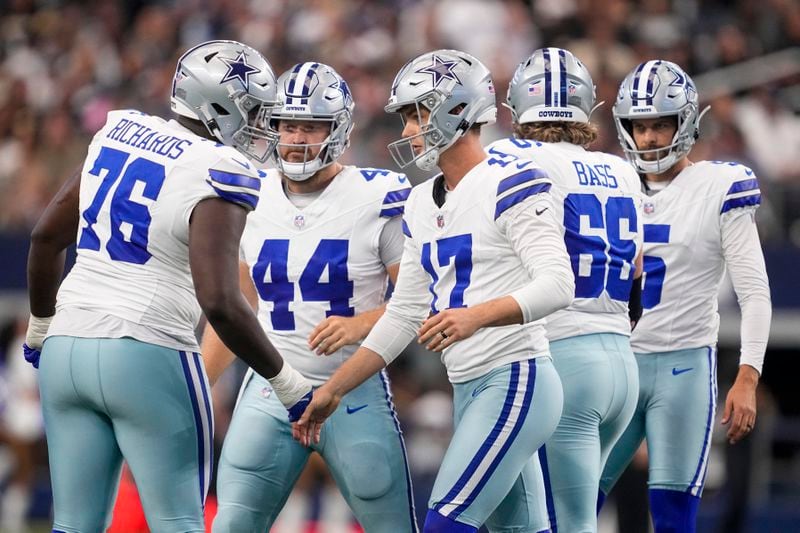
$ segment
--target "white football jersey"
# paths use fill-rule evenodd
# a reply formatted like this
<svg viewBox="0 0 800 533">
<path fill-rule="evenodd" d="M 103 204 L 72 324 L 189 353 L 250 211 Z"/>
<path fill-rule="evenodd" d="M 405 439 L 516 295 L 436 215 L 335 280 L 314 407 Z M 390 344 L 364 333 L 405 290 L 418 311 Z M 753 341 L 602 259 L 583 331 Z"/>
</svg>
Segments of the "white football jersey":
<svg viewBox="0 0 800 533">
<path fill-rule="evenodd" d="M 450 308 L 469 307 L 510 294 L 531 283 L 533 266 L 525 264 L 508 237 L 511 214 L 517 209 L 533 209 L 540 213 L 540 225 L 551 227 L 556 261 L 564 255 L 563 245 L 558 238 L 557 222 L 552 215 L 551 183 L 545 174 L 530 161 L 513 159 L 505 160 L 489 157 L 466 174 L 439 208 L 433 197 L 435 178 L 414 187 L 406 205 L 403 228 L 408 238 L 395 294 L 389 305 L 392 315 L 409 314 L 402 308 L 405 302 L 420 298 L 414 292 L 427 290 L 431 313 Z M 441 356 L 451 382 L 456 383 L 476 378 L 502 365 L 550 354 L 542 319 L 526 323 L 478 329 L 471 337 L 457 342 L 444 350 Z M 547 254 L 552 252 L 543 240 L 534 252 Z M 413 255 L 413 266 L 405 254 Z"/>
<path fill-rule="evenodd" d="M 687 167 L 664 189 L 644 199 L 642 210 L 644 241 L 644 279 L 642 299 L 644 313 L 631 338 L 632 349 L 638 353 L 661 352 L 694 348 L 716 344 L 719 325 L 718 292 L 725 268 L 721 236 L 725 225 L 741 214 L 752 215 L 760 203 L 760 193 L 755 175 L 749 168 L 734 163 L 702 161 Z"/>
<path fill-rule="evenodd" d="M 58 291 L 56 315 L 47 334 L 99 338 L 131 337 L 146 342 L 180 350 L 199 351 L 194 331 L 202 312 L 196 300 L 189 262 L 189 220 L 195 206 L 203 199 L 218 197 L 252 210 L 256 207 L 261 181 L 258 172 L 237 150 L 197 136 L 177 123 L 131 110 L 110 111 L 106 124 L 93 138 L 82 170 L 80 188 L 80 215 L 77 239 L 77 261 Z"/>
<path fill-rule="evenodd" d="M 262 186 L 262 203 L 249 216 L 242 240 L 240 256 L 247 264 L 259 297 L 258 316 L 271 341 L 284 358 L 315 385 L 323 384 L 343 362 L 355 352 L 357 345 L 349 345 L 328 356 L 318 356 L 308 347 L 308 335 L 327 315 L 352 316 L 375 309 L 385 302 L 388 280 L 379 245 L 381 231 L 390 219 L 401 215 L 412 187 L 404 175 L 386 170 L 346 166 L 311 204 L 301 209 L 292 204 L 285 194 L 279 171 L 269 170 Z"/>
<path fill-rule="evenodd" d="M 546 318 L 547 337 L 551 341 L 574 336 L 596 333 L 630 334 L 628 302 L 635 269 L 634 261 L 641 248 L 641 233 L 639 209 L 641 187 L 638 175 L 628 162 L 614 155 L 586 150 L 582 147 L 567 142 L 547 143 L 506 137 L 487 146 L 489 155 L 501 159 L 509 154 L 531 159 L 545 170 L 553 183 L 551 193 L 554 199 L 557 219 L 563 223 L 564 237 L 576 283 L 575 298 L 568 308 L 556 312 Z"/>
</svg>

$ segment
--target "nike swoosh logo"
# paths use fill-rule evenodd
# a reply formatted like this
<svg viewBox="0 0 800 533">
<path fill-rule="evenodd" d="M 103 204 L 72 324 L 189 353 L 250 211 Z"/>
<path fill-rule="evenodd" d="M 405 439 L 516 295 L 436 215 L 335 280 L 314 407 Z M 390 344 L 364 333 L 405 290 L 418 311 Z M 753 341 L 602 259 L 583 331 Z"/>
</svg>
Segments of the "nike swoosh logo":
<svg viewBox="0 0 800 533">
<path fill-rule="evenodd" d="M 673 367 L 672 371 L 672 375 L 676 376 L 690 371 L 693 370 L 692 366 L 691 368 L 680 369 Z"/>
<path fill-rule="evenodd" d="M 367 407 L 368 405 L 369 404 L 365 404 L 355 407 L 351 407 L 349 404 L 346 408 L 347 415 L 348 414 L 352 414 L 361 410 Z"/>
<path fill-rule="evenodd" d="M 536 215 L 538 216 L 545 212 L 545 211 L 549 209 L 550 208 L 546 207 L 540 210 L 538 209 L 535 210 Z"/>
<path fill-rule="evenodd" d="M 250 168 L 250 167 L 249 163 L 245 162 L 242 162 L 234 158 L 231 158 L 233 161 L 240 165 L 244 168 L 249 170 Z"/>
<path fill-rule="evenodd" d="M 517 169 L 522 169 L 531 164 L 531 161 L 525 161 L 521 163 L 516 163 L 515 165 Z"/>
</svg>

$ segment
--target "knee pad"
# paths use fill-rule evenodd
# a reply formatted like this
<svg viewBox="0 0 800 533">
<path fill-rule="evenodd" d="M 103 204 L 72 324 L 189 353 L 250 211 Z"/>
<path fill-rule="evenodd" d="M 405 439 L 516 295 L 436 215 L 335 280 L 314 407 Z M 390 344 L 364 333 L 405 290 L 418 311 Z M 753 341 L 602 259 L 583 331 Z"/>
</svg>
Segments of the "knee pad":
<svg viewBox="0 0 800 533">
<path fill-rule="evenodd" d="M 393 476 L 392 461 L 383 447 L 375 442 L 364 442 L 349 447 L 342 452 L 343 464 L 348 465 L 344 474 L 349 489 L 354 496 L 366 500 L 376 499 L 388 493 L 393 483 Z"/>
<path fill-rule="evenodd" d="M 696 519 L 700 498 L 687 492 L 664 489 L 649 489 L 651 512 L 656 533 L 694 533 L 696 529 Z"/>
<path fill-rule="evenodd" d="M 476 533 L 478 528 L 467 524 L 461 523 L 444 516 L 429 508 L 424 524 L 423 533 Z"/>
</svg>

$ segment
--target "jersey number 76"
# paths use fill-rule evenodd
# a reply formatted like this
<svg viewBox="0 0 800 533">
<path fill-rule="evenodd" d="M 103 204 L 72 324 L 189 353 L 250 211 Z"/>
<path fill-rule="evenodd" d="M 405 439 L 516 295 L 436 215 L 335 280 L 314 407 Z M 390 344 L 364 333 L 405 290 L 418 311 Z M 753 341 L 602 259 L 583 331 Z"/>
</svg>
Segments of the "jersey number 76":
<svg viewBox="0 0 800 533">
<path fill-rule="evenodd" d="M 109 208 L 110 216 L 110 237 L 105 247 L 112 260 L 136 264 L 145 264 L 152 255 L 147 249 L 151 216 L 148 206 L 133 199 L 134 187 L 140 183 L 138 194 L 144 199 L 154 201 L 158 198 L 165 178 L 165 166 L 143 158 L 136 158 L 128 164 L 129 153 L 103 146 L 88 174 L 99 177 L 106 171 L 92 202 L 81 215 L 86 224 L 81 230 L 77 248 L 100 251 L 100 240 L 93 226 L 97 223 L 99 213 L 113 185 L 119 180 L 119 184 L 113 194 Z"/>
</svg>

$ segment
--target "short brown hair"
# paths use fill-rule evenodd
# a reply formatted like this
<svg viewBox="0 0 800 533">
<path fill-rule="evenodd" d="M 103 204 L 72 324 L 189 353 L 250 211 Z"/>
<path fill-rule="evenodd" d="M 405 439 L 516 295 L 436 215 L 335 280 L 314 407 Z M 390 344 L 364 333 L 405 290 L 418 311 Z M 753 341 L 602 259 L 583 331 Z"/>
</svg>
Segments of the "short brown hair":
<svg viewBox="0 0 800 533">
<path fill-rule="evenodd" d="M 514 132 L 517 137 L 524 139 L 550 143 L 559 142 L 565 142 L 586 147 L 595 141 L 598 137 L 598 129 L 596 125 L 592 123 L 555 121 L 549 122 L 534 122 L 522 124 L 515 123 L 513 126 Z"/>
</svg>

